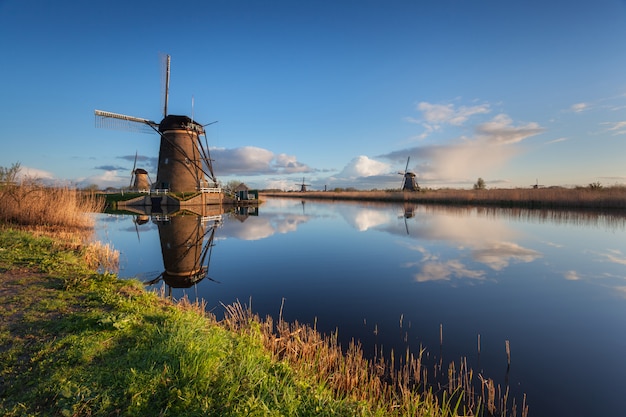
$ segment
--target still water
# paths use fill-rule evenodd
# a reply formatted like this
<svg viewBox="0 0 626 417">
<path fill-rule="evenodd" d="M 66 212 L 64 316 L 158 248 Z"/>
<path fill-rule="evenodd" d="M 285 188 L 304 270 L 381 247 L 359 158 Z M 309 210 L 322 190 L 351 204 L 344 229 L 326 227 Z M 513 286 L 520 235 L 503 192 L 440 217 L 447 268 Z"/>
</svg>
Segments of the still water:
<svg viewBox="0 0 626 417">
<path fill-rule="evenodd" d="M 223 306 L 239 300 L 261 316 L 269 315 L 310 324 L 327 333 L 337 331 L 344 346 L 353 338 L 360 340 L 365 352 L 406 352 L 407 345 L 414 353 L 425 347 L 430 358 L 450 362 L 466 357 L 471 369 L 508 387 L 519 402 L 525 392 L 530 416 L 566 416 L 625 415 L 626 375 L 626 213 L 535 211 L 520 209 L 464 208 L 411 205 L 321 202 L 271 198 L 256 211 L 200 217 L 188 215 L 163 217 L 104 215 L 98 216 L 98 236 L 121 251 L 120 277 L 136 277 L 179 298 L 203 299 L 216 316 L 221 317 Z M 510 368 L 505 350 L 505 340 L 510 342 Z"/>
</svg>

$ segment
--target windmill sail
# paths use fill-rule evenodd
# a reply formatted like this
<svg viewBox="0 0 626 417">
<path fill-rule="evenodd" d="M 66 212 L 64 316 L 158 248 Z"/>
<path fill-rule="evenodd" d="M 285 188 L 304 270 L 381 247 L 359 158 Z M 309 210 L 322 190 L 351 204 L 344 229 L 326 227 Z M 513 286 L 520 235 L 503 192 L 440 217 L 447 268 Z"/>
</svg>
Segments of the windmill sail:
<svg viewBox="0 0 626 417">
<path fill-rule="evenodd" d="M 96 127 L 146 133 L 153 133 L 158 127 L 158 123 L 146 119 L 100 110 L 95 110 L 95 123 Z"/>
<path fill-rule="evenodd" d="M 163 118 L 165 118 L 168 114 L 169 89 L 170 79 L 170 71 L 171 59 L 170 55 L 160 54 L 161 68 L 161 73 L 162 89 L 161 94 L 162 100 L 161 104 L 163 109 Z"/>
</svg>

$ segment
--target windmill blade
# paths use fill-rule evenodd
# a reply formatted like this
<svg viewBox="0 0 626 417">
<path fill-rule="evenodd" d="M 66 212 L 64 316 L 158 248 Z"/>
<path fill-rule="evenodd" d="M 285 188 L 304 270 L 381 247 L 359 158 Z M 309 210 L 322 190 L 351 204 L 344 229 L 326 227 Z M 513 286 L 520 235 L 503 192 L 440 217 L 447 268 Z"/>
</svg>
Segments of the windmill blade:
<svg viewBox="0 0 626 417">
<path fill-rule="evenodd" d="M 130 181 L 129 188 L 131 188 L 133 184 L 133 179 L 135 175 L 136 164 L 138 155 L 138 153 L 136 150 L 136 155 L 135 155 L 133 167 L 131 173 L 131 177 Z"/>
<path fill-rule="evenodd" d="M 163 113 L 164 119 L 168 113 L 169 88 L 170 76 L 170 71 L 171 59 L 170 55 L 166 54 L 160 54 L 162 73 L 162 81 Z"/>
<path fill-rule="evenodd" d="M 135 216 L 133 222 L 134 223 L 137 236 L 138 240 L 139 243 L 140 241 L 140 236 L 138 228 L 137 219 Z"/>
<path fill-rule="evenodd" d="M 158 129 L 158 124 L 150 120 L 116 113 L 105 111 L 95 110 L 95 123 L 96 127 L 131 131 L 145 133 L 152 133 Z"/>
<path fill-rule="evenodd" d="M 408 170 L 408 168 L 410 157 L 410 155 L 407 159 L 407 161 L 405 169 L 405 174 Z"/>
</svg>

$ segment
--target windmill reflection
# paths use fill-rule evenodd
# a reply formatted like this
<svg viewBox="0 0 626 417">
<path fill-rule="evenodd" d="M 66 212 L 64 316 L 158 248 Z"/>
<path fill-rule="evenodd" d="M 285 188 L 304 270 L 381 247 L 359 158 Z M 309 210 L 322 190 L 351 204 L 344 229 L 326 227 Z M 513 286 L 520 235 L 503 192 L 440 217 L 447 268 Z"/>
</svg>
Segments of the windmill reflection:
<svg viewBox="0 0 626 417">
<path fill-rule="evenodd" d="M 222 212 L 203 216 L 187 213 L 153 216 L 152 221 L 157 224 L 164 267 L 164 271 L 157 277 L 145 284 L 152 285 L 162 280 L 167 288 L 167 296 L 171 297 L 173 288 L 189 288 L 206 278 L 215 281 L 208 276 L 209 268 L 216 230 L 222 223 Z"/>
<path fill-rule="evenodd" d="M 408 202 L 403 203 L 403 215 L 399 218 L 404 218 L 405 227 L 407 235 L 409 234 L 409 229 L 407 219 L 413 218 L 415 215 L 415 213 L 417 206 L 416 204 Z"/>
</svg>

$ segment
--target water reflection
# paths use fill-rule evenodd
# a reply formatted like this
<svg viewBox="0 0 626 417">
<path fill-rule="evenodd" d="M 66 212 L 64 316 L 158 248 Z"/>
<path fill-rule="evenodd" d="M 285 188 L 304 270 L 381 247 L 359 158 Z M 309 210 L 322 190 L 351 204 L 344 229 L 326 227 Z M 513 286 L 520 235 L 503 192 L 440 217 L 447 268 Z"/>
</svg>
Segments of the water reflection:
<svg viewBox="0 0 626 417">
<path fill-rule="evenodd" d="M 219 222 L 185 213 L 163 218 L 139 216 L 122 220 L 118 217 L 105 218 L 115 247 L 123 250 L 129 261 L 149 259 L 149 263 L 128 267 L 124 276 L 136 276 L 137 271 L 153 271 L 175 297 L 186 293 L 176 287 L 192 284 L 196 292 L 219 317 L 221 305 L 250 299 L 255 313 L 277 317 L 284 301 L 284 319 L 316 324 L 320 332 L 336 332 L 345 344 L 352 338 L 360 340 L 367 354 L 382 345 L 386 352 L 417 352 L 424 346 L 430 353 L 430 359 L 444 365 L 465 355 L 471 367 L 487 377 L 501 377 L 498 382 L 529 395 L 532 415 L 594 415 L 594 407 L 601 403 L 608 416 L 620 397 L 615 390 L 592 394 L 602 399 L 585 403 L 583 394 L 570 401 L 571 394 L 591 380 L 607 381 L 605 386 L 622 388 L 626 364 L 622 359 L 626 336 L 618 330 L 626 328 L 626 215 L 617 213 L 433 206 L 374 203 L 329 203 L 288 199 L 269 199 L 256 214 L 242 211 L 222 213 Z M 504 353 L 505 339 L 511 342 L 512 357 L 510 371 Z M 571 367 L 582 358 L 593 358 L 593 363 Z M 115 225 L 128 242 L 113 237 Z M 481 336 L 480 358 L 477 364 L 477 335 Z M 564 382 L 555 388 L 552 382 L 555 375 Z M 221 281 L 220 286 L 210 285 L 209 279 Z"/>
<path fill-rule="evenodd" d="M 154 285 L 162 281 L 165 285 L 167 295 L 171 297 L 173 288 L 190 288 L 206 278 L 212 281 L 218 281 L 208 276 L 216 232 L 222 223 L 225 212 L 223 207 L 217 206 L 200 207 L 200 212 L 183 211 L 163 214 L 163 213 L 149 215 L 145 213 L 133 216 L 138 241 L 140 241 L 139 226 L 147 224 L 150 220 L 157 226 L 164 269 L 157 277 L 146 282 L 147 285 Z M 231 215 L 242 223 L 251 215 L 258 216 L 258 207 L 237 207 L 230 210 Z"/>
<path fill-rule="evenodd" d="M 160 216 L 153 218 L 153 222 L 157 223 L 164 267 L 164 271 L 155 279 L 147 283 L 153 285 L 162 280 L 167 285 L 169 297 L 173 288 L 188 288 L 199 282 L 208 276 L 209 268 L 216 230 L 221 222 L 221 215 L 203 216 L 180 214 L 182 215 Z"/>
</svg>

